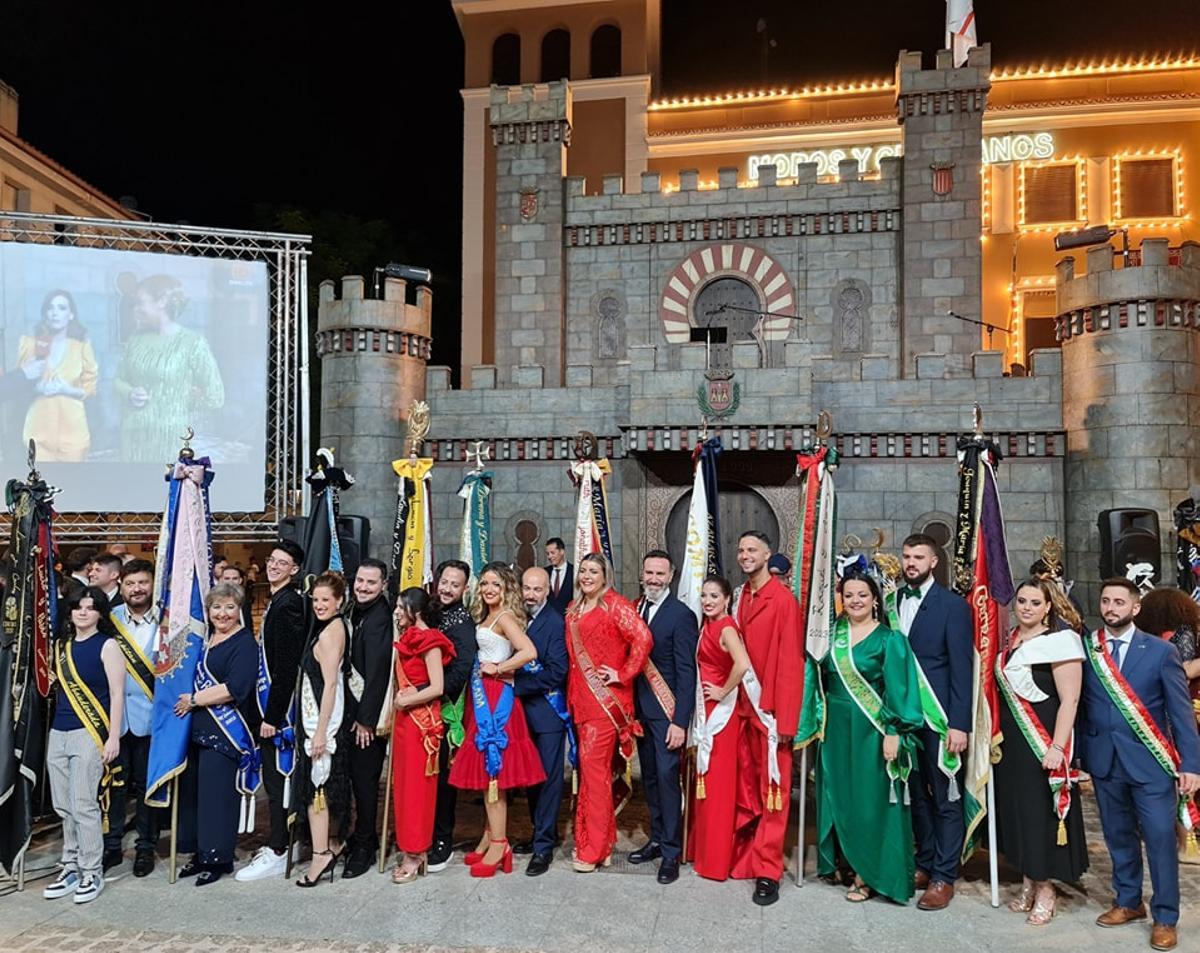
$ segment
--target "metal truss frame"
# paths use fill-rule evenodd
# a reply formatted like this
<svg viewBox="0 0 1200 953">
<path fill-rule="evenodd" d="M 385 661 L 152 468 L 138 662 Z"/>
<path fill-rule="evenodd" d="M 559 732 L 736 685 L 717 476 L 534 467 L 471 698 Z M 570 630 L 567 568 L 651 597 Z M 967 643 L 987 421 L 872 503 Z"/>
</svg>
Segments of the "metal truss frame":
<svg viewBox="0 0 1200 953">
<path fill-rule="evenodd" d="M 224 229 L 144 221 L 118 220 L 0 211 L 0 241 L 69 245 L 115 250 L 152 252 L 210 258 L 265 262 L 268 271 L 270 316 L 269 323 L 265 497 L 264 511 L 213 513 L 213 538 L 226 542 L 276 539 L 278 521 L 302 513 L 305 495 L 304 468 L 309 458 L 309 365 L 307 271 L 312 236 L 294 234 Z M 60 513 L 55 520 L 56 537 L 65 540 L 136 539 L 153 542 L 162 516 L 154 513 L 108 513 Z M 7 527 L 8 514 L 0 514 L 0 526 Z"/>
</svg>

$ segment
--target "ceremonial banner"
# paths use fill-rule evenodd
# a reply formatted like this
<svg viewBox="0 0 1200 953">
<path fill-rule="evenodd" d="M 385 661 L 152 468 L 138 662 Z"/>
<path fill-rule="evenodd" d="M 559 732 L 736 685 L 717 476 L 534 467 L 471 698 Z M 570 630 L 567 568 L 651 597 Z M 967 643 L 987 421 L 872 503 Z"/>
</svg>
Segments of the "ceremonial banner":
<svg viewBox="0 0 1200 953">
<path fill-rule="evenodd" d="M 1003 626 L 1001 611 L 1015 596 L 1009 565 L 1001 507 L 993 467 L 1002 458 L 998 445 L 981 436 L 959 438 L 958 451 L 960 481 L 954 559 L 954 589 L 967 600 L 972 615 L 974 634 L 973 728 L 966 756 L 965 788 L 962 792 L 966 827 L 963 857 L 968 857 L 977 845 L 979 824 L 986 818 L 986 787 L 991 777 L 991 765 L 999 759 L 999 701 L 994 672 Z"/>
<path fill-rule="evenodd" d="M 431 483 L 430 472 L 434 463 L 431 458 L 405 458 L 393 461 L 392 467 L 399 479 L 397 511 L 393 543 L 393 575 L 397 580 L 397 592 L 412 587 L 424 587 L 432 582 L 433 574 L 430 500 L 431 496 Z"/>
<path fill-rule="evenodd" d="M 1200 602 L 1200 501 L 1188 498 L 1174 508 L 1174 519 L 1177 542 L 1177 586 L 1185 592 L 1189 593 L 1195 601 Z"/>
<path fill-rule="evenodd" d="M 460 535 L 460 558 L 470 566 L 472 579 L 477 580 L 484 566 L 492 560 L 490 495 L 493 483 L 493 473 L 489 471 L 471 471 L 464 478 L 458 494 L 464 501 L 463 517 Z"/>
<path fill-rule="evenodd" d="M 946 21 L 946 48 L 952 51 L 955 68 L 961 68 L 966 62 L 969 49 L 978 45 L 975 17 L 972 0 L 947 0 Z"/>
<path fill-rule="evenodd" d="M 51 503 L 56 490 L 46 484 L 33 468 L 25 482 L 9 480 L 5 489 L 11 522 L 9 547 L 3 561 L 4 593 L 3 625 L 0 634 L 0 866 L 11 874 L 29 844 L 33 818 L 33 792 L 44 763 L 46 698 L 51 688 L 50 644 L 57 625 L 58 596 L 53 568 L 57 553 L 52 528 L 54 513 Z"/>
<path fill-rule="evenodd" d="M 721 572 L 721 562 L 718 530 L 719 490 L 716 472 L 716 459 L 722 448 L 719 438 L 711 438 L 697 447 L 693 455 L 694 465 L 694 482 L 688 517 L 685 553 L 680 572 L 677 595 L 695 614 L 702 625 L 703 616 L 700 604 L 701 588 L 707 575 Z"/>
<path fill-rule="evenodd" d="M 208 492 L 213 476 L 208 458 L 181 457 L 166 477 L 169 484 L 168 500 L 159 535 L 155 578 L 157 606 L 160 622 L 153 658 L 156 677 L 145 803 L 157 807 L 170 806 L 169 781 L 184 770 L 190 738 L 191 714 L 179 717 L 173 711 L 180 695 L 192 692 L 207 630 L 204 600 L 212 584 L 211 515 Z"/>
<path fill-rule="evenodd" d="M 571 465 L 571 475 L 579 490 L 574 547 L 574 565 L 578 567 L 581 557 L 593 552 L 601 552 L 614 567 L 609 526 L 607 498 L 604 482 L 612 471 L 608 458 L 596 460 L 580 460 Z"/>
<path fill-rule="evenodd" d="M 337 522 L 340 506 L 340 491 L 350 488 L 354 483 L 354 478 L 343 469 L 335 466 L 333 450 L 323 448 L 317 451 L 317 467 L 304 478 L 311 488 L 312 498 L 309 516 L 305 526 L 305 537 L 302 543 L 305 555 L 300 579 L 307 581 L 326 571 L 344 573 L 346 569 L 337 532 Z"/>
<path fill-rule="evenodd" d="M 825 704 L 817 668 L 828 652 L 835 619 L 836 552 L 834 544 L 837 516 L 836 496 L 831 472 L 839 464 L 837 451 L 826 446 L 797 454 L 798 471 L 800 478 L 800 505 L 799 526 L 793 564 L 793 588 L 798 603 L 806 654 L 803 703 L 795 743 L 798 748 L 822 737 L 825 723 Z"/>
</svg>

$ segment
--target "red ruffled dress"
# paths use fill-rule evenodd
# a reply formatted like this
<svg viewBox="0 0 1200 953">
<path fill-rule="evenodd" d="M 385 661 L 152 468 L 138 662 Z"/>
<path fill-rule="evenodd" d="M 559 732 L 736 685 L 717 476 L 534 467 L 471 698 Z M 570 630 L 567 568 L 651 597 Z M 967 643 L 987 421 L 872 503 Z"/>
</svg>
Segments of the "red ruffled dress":
<svg viewBox="0 0 1200 953">
<path fill-rule="evenodd" d="M 512 694 L 512 709 L 504 729 L 508 741 L 501 753 L 501 769 L 496 779 L 499 790 L 526 787 L 542 783 L 547 777 L 536 747 L 529 732 L 520 699 Z M 464 717 L 465 739 L 454 760 L 449 777 L 450 783 L 458 789 L 487 790 L 492 780 L 488 773 L 485 755 L 477 745 L 478 729 L 474 712 L 472 684 L 469 680 L 465 694 Z M 513 654 L 513 647 L 507 638 L 489 628 L 477 626 L 478 663 L 503 663 Z M 481 681 L 489 706 L 493 710 L 507 685 L 498 677 L 483 675 Z"/>
<path fill-rule="evenodd" d="M 432 840 L 437 795 L 438 753 L 444 731 L 441 713 L 441 700 L 432 703 L 396 711 L 393 726 L 393 769 L 392 773 L 395 837 L 399 850 L 418 855 L 428 849 Z M 410 685 L 421 690 L 430 683 L 424 655 L 432 649 L 440 649 L 443 668 L 455 657 L 455 648 L 448 638 L 438 630 L 413 626 L 406 630 L 396 643 L 396 678 L 398 686 Z"/>
</svg>

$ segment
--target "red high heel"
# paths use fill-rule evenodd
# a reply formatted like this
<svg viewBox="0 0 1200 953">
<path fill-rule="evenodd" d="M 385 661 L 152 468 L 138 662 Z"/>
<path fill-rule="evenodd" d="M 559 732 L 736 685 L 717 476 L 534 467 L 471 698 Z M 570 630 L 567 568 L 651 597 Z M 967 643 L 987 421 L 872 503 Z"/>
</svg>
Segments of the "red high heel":
<svg viewBox="0 0 1200 953">
<path fill-rule="evenodd" d="M 489 842 L 491 844 L 504 844 L 504 851 L 500 859 L 494 864 L 488 864 L 480 861 L 472 865 L 470 869 L 470 876 L 478 878 L 490 878 L 494 876 L 499 868 L 505 874 L 511 874 L 513 867 L 513 853 L 507 839 L 500 839 Z"/>
<path fill-rule="evenodd" d="M 484 835 L 487 840 L 487 846 L 482 850 L 473 851 L 465 854 L 464 859 L 464 863 L 468 866 L 474 866 L 482 861 L 491 844 L 490 831 L 485 829 Z"/>
</svg>

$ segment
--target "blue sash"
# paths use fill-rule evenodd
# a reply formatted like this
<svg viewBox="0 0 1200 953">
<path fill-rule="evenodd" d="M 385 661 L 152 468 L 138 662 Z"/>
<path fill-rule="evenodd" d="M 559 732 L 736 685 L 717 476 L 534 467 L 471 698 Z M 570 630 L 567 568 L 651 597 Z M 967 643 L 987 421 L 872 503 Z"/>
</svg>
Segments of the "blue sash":
<svg viewBox="0 0 1200 953">
<path fill-rule="evenodd" d="M 576 735 L 564 692 L 558 689 L 554 689 L 544 693 L 544 697 L 554 712 L 563 722 L 567 737 L 568 751 L 568 761 L 574 771 L 578 766 L 577 744 Z M 523 671 L 535 676 L 545 667 L 535 658 L 523 667 Z"/>
<path fill-rule="evenodd" d="M 277 770 L 285 779 L 285 803 L 287 802 L 286 788 L 290 786 L 290 778 L 295 768 L 295 701 L 294 696 L 289 704 L 283 725 L 276 726 L 278 730 L 271 740 L 274 745 Z M 265 649 L 260 644 L 259 653 L 258 677 L 256 684 L 256 698 L 260 716 L 265 717 L 272 680 L 265 660 Z"/>
<path fill-rule="evenodd" d="M 515 695 L 512 686 L 502 682 L 502 690 L 494 711 L 489 706 L 482 679 L 480 663 L 476 660 L 470 682 L 470 690 L 476 728 L 475 746 L 484 756 L 486 769 L 490 779 L 488 790 L 488 800 L 493 803 L 498 797 L 498 776 L 502 767 L 502 755 L 508 744 L 506 726 L 513 709 Z"/>
<path fill-rule="evenodd" d="M 253 832 L 254 822 L 254 794 L 261 781 L 261 756 L 247 723 L 238 708 L 230 702 L 207 707 L 214 721 L 240 755 L 234 789 L 242 796 L 242 807 L 239 822 L 239 833 Z M 219 684 L 212 675 L 207 666 L 208 646 L 197 667 L 195 682 L 197 692 Z"/>
</svg>

